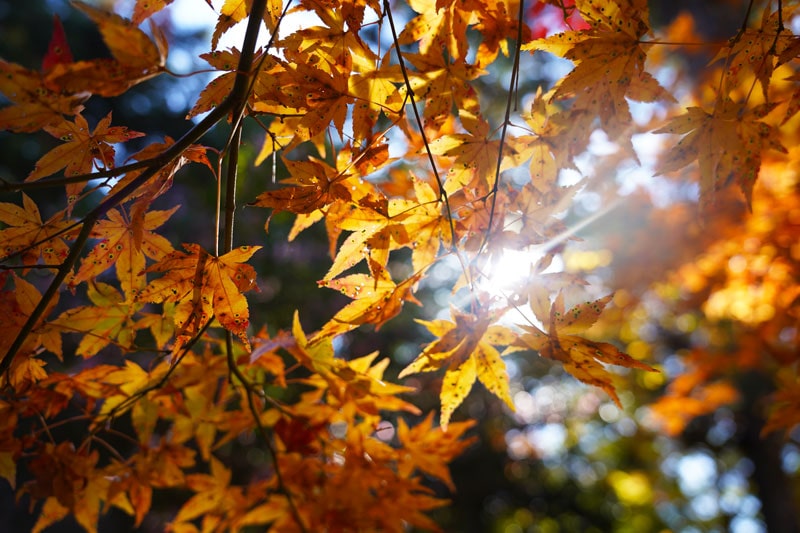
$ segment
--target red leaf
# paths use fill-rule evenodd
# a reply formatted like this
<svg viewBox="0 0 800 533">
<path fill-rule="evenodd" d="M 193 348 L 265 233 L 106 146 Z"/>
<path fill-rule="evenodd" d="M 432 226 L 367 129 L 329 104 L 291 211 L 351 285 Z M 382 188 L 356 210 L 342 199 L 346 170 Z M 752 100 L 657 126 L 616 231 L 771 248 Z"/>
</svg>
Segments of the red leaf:
<svg viewBox="0 0 800 533">
<path fill-rule="evenodd" d="M 46 54 L 43 59 L 41 72 L 47 72 L 57 64 L 69 63 L 73 62 L 73 57 L 67 41 L 65 31 L 58 15 L 54 15 L 53 24 L 53 34 Z"/>
</svg>

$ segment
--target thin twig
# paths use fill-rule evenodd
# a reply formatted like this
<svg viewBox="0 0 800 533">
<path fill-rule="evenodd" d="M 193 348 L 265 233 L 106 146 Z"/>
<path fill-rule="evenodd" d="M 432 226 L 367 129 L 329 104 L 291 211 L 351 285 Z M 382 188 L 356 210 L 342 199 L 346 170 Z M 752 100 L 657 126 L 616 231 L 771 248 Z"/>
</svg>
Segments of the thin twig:
<svg viewBox="0 0 800 533">
<path fill-rule="evenodd" d="M 104 169 L 97 172 L 58 178 L 35 180 L 37 181 L 13 183 L 6 180 L 0 180 L 0 192 L 10 192 L 49 188 L 77 183 L 81 183 L 96 179 L 108 178 L 115 177 L 136 170 L 149 167 L 153 165 L 157 165 L 164 166 L 158 162 L 162 156 L 160 155 L 155 157 L 116 167 Z"/>
<path fill-rule="evenodd" d="M 491 191 L 491 200 L 488 225 L 482 242 L 477 253 L 480 254 L 487 244 L 490 237 L 495 216 L 503 153 L 505 146 L 505 141 L 508 128 L 510 124 L 510 117 L 514 99 L 514 89 L 516 86 L 519 73 L 522 41 L 522 30 L 524 11 L 524 0 L 520 0 L 517 24 L 518 28 L 514 58 L 507 97 L 507 103 L 505 111 L 505 115 L 500 134 L 498 155 L 495 173 L 495 179 Z"/>
<path fill-rule="evenodd" d="M 292 495 L 290 491 L 287 487 L 278 460 L 278 453 L 271 441 L 270 437 L 262 423 L 260 417 L 259 410 L 255 403 L 253 396 L 252 385 L 247 378 L 238 367 L 234 359 L 233 352 L 232 333 L 226 330 L 226 350 L 229 370 L 241 383 L 246 395 L 249 409 L 253 418 L 259 436 L 265 445 L 272 461 L 276 481 L 280 491 L 285 495 L 291 514 L 301 533 L 309 533 L 297 508 Z"/>
</svg>

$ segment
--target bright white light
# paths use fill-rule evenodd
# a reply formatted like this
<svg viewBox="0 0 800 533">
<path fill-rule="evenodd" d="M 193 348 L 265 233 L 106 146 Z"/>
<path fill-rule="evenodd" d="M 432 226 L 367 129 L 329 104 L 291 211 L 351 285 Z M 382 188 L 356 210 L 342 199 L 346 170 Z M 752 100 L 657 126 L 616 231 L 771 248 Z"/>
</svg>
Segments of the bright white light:
<svg viewBox="0 0 800 533">
<path fill-rule="evenodd" d="M 717 472 L 716 464 L 712 458 L 703 453 L 693 453 L 680 458 L 677 470 L 679 478 L 679 484 L 683 493 L 692 496 L 697 495 L 710 488 L 714 485 Z"/>
<path fill-rule="evenodd" d="M 531 444 L 539 453 L 541 459 L 554 459 L 564 453 L 567 432 L 562 423 L 546 424 L 541 427 L 534 427 L 529 429 L 526 436 Z"/>
<path fill-rule="evenodd" d="M 478 285 L 492 295 L 506 297 L 513 289 L 517 288 L 529 278 L 533 266 L 544 254 L 544 249 L 540 247 L 530 247 L 522 250 L 505 249 L 502 254 L 498 257 L 484 270 L 485 278 L 479 280 Z"/>
</svg>

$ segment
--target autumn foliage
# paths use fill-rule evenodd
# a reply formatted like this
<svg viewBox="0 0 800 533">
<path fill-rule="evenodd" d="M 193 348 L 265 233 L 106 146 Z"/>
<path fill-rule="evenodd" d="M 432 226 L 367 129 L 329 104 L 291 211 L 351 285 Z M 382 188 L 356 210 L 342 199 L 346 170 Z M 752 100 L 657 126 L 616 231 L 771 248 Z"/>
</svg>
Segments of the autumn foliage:
<svg viewBox="0 0 800 533">
<path fill-rule="evenodd" d="M 455 490 L 447 465 L 471 446 L 473 422 L 457 411 L 478 382 L 511 411 L 514 405 L 504 357 L 542 357 L 606 395 L 621 408 L 619 368 L 658 373 L 658 364 L 596 335 L 626 321 L 643 291 L 657 281 L 687 296 L 678 306 L 702 305 L 707 321 L 734 319 L 754 340 L 727 360 L 696 351 L 653 408 L 667 433 L 678 434 L 690 420 L 738 398 L 726 378 L 736 367 L 764 365 L 774 371 L 777 403 L 765 431 L 789 429 L 800 422 L 800 382 L 792 369 L 797 356 L 800 222 L 797 186 L 800 79 L 795 71 L 800 39 L 789 31 L 798 7 L 790 2 L 752 2 L 750 20 L 725 43 L 703 43 L 702 37 L 673 25 L 653 32 L 646 0 L 493 1 L 217 1 L 218 19 L 205 60 L 216 74 L 188 110 L 184 136 L 160 139 L 117 123 L 111 113 L 89 117 L 84 106 L 89 99 L 113 99 L 156 76 L 176 75 L 166 68 L 170 44 L 154 20 L 172 2 L 139 0 L 125 17 L 75 0 L 72 5 L 97 25 L 109 57 L 75 58 L 69 48 L 74 37 L 56 17 L 51 45 L 38 71 L 0 59 L 1 128 L 18 136 L 43 131 L 53 137 L 28 175 L 3 178 L 0 218 L 0 478 L 40 508 L 36 532 L 70 515 L 87 531 L 96 531 L 100 514 L 115 506 L 142 524 L 160 490 L 180 488 L 188 495 L 166 526 L 171 532 L 234 531 L 250 526 L 277 531 L 403 531 L 407 528 L 438 529 L 428 512 L 448 503 L 429 480 Z M 696 231 L 707 255 L 698 263 L 691 246 L 661 262 L 644 255 L 604 285 L 589 270 L 569 269 L 569 251 L 580 241 L 570 207 L 587 190 L 600 197 L 603 214 L 617 208 L 618 189 L 604 172 L 639 159 L 634 139 L 647 134 L 662 146 L 651 173 L 699 186 L 692 209 L 652 208 L 649 246 L 661 249 L 680 235 L 652 236 L 675 221 Z M 325 225 L 331 260 L 318 289 L 344 294 L 346 302 L 314 331 L 305 330 L 303 307 L 281 325 L 264 324 L 247 300 L 259 287 L 258 255 L 282 211 L 294 216 L 289 238 L 296 247 L 313 224 Z M 449 314 L 418 321 L 431 335 L 407 367 L 389 372 L 390 354 L 341 353 L 336 340 L 358 329 L 374 332 L 419 300 L 419 290 L 442 262 L 457 266 Z M 188 210 L 169 191 L 187 165 L 201 166 L 218 184 L 216 222 L 213 249 L 164 237 Z M 260 129 L 255 164 L 280 169 L 283 179 L 251 198 L 239 195 L 240 147 L 244 125 Z M 517 93 L 523 59 L 547 53 L 571 61 L 569 74 L 527 94 Z M 233 475 L 222 449 L 247 435 L 268 455 L 267 465 L 246 479 Z M 507 248 L 539 254 L 525 279 L 498 292 L 491 279 Z M 440 376 L 440 414 L 420 411 L 404 378 L 427 372 Z M 264 214 L 262 239 L 241 243 L 233 215 L 245 205 Z M 679 64 L 688 47 L 713 49 L 707 69 L 690 75 Z M 596 172 L 579 163 L 600 131 L 618 148 L 594 162 Z M 239 22 L 247 28 L 240 47 L 220 49 L 218 40 Z M 284 19 L 306 12 L 314 22 L 291 32 L 280 31 Z M 490 75 L 505 78 L 502 100 L 481 91 Z M 206 134 L 215 126 L 228 132 L 225 145 L 205 146 Z M 117 151 L 137 137 L 149 144 L 122 160 Z M 61 437 L 64 425 L 80 428 L 81 439 Z M 32 199 L 43 189 L 54 199 L 46 207 Z M 747 355 L 768 345 L 769 362 Z M 674 59 L 672 78 L 656 74 Z M 611 244 L 618 259 L 626 243 Z M 196 9 L 216 9 L 199 0 Z"/>
</svg>

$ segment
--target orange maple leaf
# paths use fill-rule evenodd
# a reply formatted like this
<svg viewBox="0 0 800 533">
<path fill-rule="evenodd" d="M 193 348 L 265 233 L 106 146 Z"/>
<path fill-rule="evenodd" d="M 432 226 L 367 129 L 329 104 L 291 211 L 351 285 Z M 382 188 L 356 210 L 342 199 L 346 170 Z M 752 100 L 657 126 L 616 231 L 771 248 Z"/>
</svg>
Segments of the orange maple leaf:
<svg viewBox="0 0 800 533">
<path fill-rule="evenodd" d="M 477 3 L 476 14 L 479 22 L 473 28 L 482 34 L 483 40 L 479 46 L 476 55 L 476 63 L 482 67 L 492 63 L 500 50 L 507 57 L 509 53 L 508 40 L 516 40 L 519 32 L 518 0 L 484 0 Z M 531 37 L 531 30 L 527 24 L 523 24 L 521 30 L 522 42 L 528 42 Z"/>
<path fill-rule="evenodd" d="M 165 70 L 167 47 L 166 37 L 151 22 L 151 31 L 154 41 L 134 23 L 114 13 L 107 12 L 79 1 L 73 1 L 72 4 L 87 15 L 97 26 L 114 59 L 99 59 L 57 64 L 47 74 L 45 78 L 47 86 L 54 90 L 59 90 L 74 93 L 88 92 L 108 97 L 121 94 L 133 85 L 149 79 Z"/>
<path fill-rule="evenodd" d="M 531 307 L 537 317 L 547 329 L 547 333 L 532 325 L 519 325 L 525 331 L 513 345 L 520 347 L 526 347 L 537 351 L 541 356 L 561 362 L 565 370 L 581 381 L 603 389 L 621 409 L 622 405 L 612 382 L 612 375 L 604 368 L 606 364 L 621 366 L 654 372 L 659 371 L 620 351 L 614 346 L 608 343 L 592 341 L 577 335 L 593 325 L 614 295 L 609 295 L 594 301 L 588 301 L 577 305 L 565 312 L 563 292 L 559 292 L 554 302 L 549 306 L 549 300 L 542 290 L 531 295 Z"/>
<path fill-rule="evenodd" d="M 291 176 L 280 182 L 291 186 L 261 193 L 251 205 L 255 206 L 272 208 L 276 214 L 283 210 L 301 214 L 310 213 L 326 206 L 336 200 L 350 201 L 352 198 L 348 182 L 353 175 L 345 169 L 341 171 L 334 168 L 324 162 L 313 157 L 308 157 L 308 161 L 294 161 L 284 158 L 283 160 Z"/>
<path fill-rule="evenodd" d="M 246 331 L 249 324 L 249 312 L 247 302 L 242 293 L 253 287 L 255 280 L 255 270 L 249 265 L 244 264 L 262 246 L 243 246 L 232 250 L 222 256 L 211 256 L 197 244 L 183 244 L 188 253 L 173 251 L 148 268 L 145 272 L 165 272 L 164 276 L 154 280 L 135 296 L 137 300 L 158 303 L 167 301 L 178 302 L 174 318 L 176 326 L 181 330 L 179 336 L 195 334 L 214 314 L 222 326 L 238 336 L 249 349 Z"/>
<path fill-rule="evenodd" d="M 401 311 L 404 300 L 423 305 L 411 294 L 422 275 L 418 274 L 403 281 L 398 285 L 391 278 L 387 270 L 381 270 L 377 279 L 367 274 L 354 274 L 340 278 L 317 282 L 321 285 L 338 291 L 354 300 L 338 311 L 330 321 L 313 338 L 331 337 L 351 330 L 363 324 L 374 324 L 377 330 L 381 325 L 395 316 Z"/>
<path fill-rule="evenodd" d="M 51 150 L 38 160 L 33 171 L 27 176 L 26 181 L 33 181 L 50 175 L 66 167 L 65 176 L 71 176 L 89 173 L 95 165 L 99 168 L 106 169 L 115 167 L 115 151 L 110 143 L 119 143 L 145 135 L 122 126 L 111 127 L 111 111 L 107 116 L 100 120 L 92 132 L 85 118 L 80 114 L 75 116 L 74 122 L 64 121 L 58 125 L 46 126 L 44 130 L 65 143 Z"/>
<path fill-rule="evenodd" d="M 0 259 L 8 257 L 13 254 L 21 253 L 23 265 L 33 265 L 37 263 L 40 257 L 49 265 L 56 267 L 65 259 L 69 251 L 69 247 L 64 240 L 73 238 L 77 230 L 67 231 L 72 222 L 65 218 L 66 210 L 55 213 L 47 222 L 42 222 L 38 207 L 32 199 L 23 193 L 23 207 L 10 203 L 0 203 L 0 222 L 8 226 L 0 231 Z"/>
<path fill-rule="evenodd" d="M 173 0 L 137 0 L 133 10 L 132 21 L 135 24 L 139 24 L 157 12 L 160 11 L 173 2 Z"/>
<path fill-rule="evenodd" d="M 10 130 L 16 132 L 31 132 L 39 130 L 45 126 L 64 121 L 64 115 L 74 115 L 83 109 L 82 103 L 88 96 L 71 94 L 60 90 L 47 88 L 40 73 L 0 59 L 0 92 L 13 104 L 0 110 L 0 130 Z"/>
<path fill-rule="evenodd" d="M 462 440 L 463 434 L 477 423 L 474 419 L 450 424 L 446 431 L 433 429 L 433 412 L 430 412 L 421 422 L 410 428 L 404 419 L 400 418 L 398 422 L 398 439 L 402 446 L 398 471 L 401 476 L 408 476 L 416 469 L 442 481 L 452 491 L 456 490 L 447 466 L 451 461 L 477 440 L 475 436 Z"/>
</svg>

